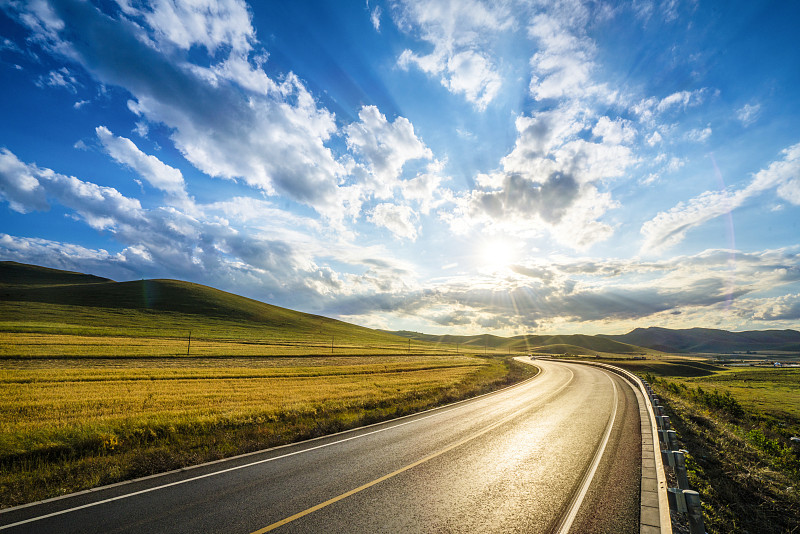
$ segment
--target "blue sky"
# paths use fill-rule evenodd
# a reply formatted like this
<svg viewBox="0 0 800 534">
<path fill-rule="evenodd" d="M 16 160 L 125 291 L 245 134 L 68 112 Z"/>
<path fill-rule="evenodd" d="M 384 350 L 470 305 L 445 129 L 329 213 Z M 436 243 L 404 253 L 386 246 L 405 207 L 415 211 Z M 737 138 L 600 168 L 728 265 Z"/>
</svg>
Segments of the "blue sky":
<svg viewBox="0 0 800 534">
<path fill-rule="evenodd" d="M 800 8 L 798 2 L 602 1 L 442 1 L 244 2 L 236 0 L 155 1 L 1 0 L 0 27 L 0 258 L 98 274 L 115 279 L 176 278 L 205 284 L 279 305 L 373 327 L 441 333 L 620 333 L 647 326 L 755 329 L 800 327 L 800 55 L 796 34 Z"/>
</svg>

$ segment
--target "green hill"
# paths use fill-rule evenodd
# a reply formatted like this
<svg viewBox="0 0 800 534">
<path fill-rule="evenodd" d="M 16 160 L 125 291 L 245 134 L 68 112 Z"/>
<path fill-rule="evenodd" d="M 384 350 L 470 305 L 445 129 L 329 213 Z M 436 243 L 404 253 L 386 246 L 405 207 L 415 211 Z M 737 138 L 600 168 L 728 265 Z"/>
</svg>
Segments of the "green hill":
<svg viewBox="0 0 800 534">
<path fill-rule="evenodd" d="M 356 339 L 367 342 L 403 343 L 397 336 L 320 316 L 294 311 L 198 284 L 174 280 L 147 280 L 120 282 L 94 276 L 5 261 L 0 263 L 0 324 L 7 331 L 11 326 L 45 324 L 52 333 L 54 325 L 82 325 L 88 328 L 113 328 L 120 333 L 141 333 L 145 329 L 156 335 L 171 335 L 171 330 L 194 329 L 199 336 L 204 332 L 215 337 L 226 337 L 226 332 L 235 337 L 250 337 L 243 330 L 252 331 L 252 337 L 278 336 L 286 337 L 309 336 L 339 340 Z M 28 331 L 35 330 L 34 326 L 27 326 Z"/>
<path fill-rule="evenodd" d="M 620 354 L 642 354 L 648 351 L 644 348 L 604 337 L 579 334 L 567 335 L 528 335 L 516 336 L 508 338 L 490 335 L 459 336 L 453 335 L 435 335 L 404 331 L 392 332 L 393 334 L 421 341 L 457 344 L 467 347 L 487 348 L 514 352 L 534 352 L 538 347 L 569 346 L 574 349 L 566 352 L 582 351 L 583 354 L 602 352 Z"/>
<path fill-rule="evenodd" d="M 0 288 L 7 286 L 31 286 L 77 284 L 110 282 L 110 279 L 74 272 L 54 269 L 10 261 L 0 261 Z"/>
<path fill-rule="evenodd" d="M 516 350 L 525 351 L 527 347 L 557 345 L 570 345 L 591 351 L 621 354 L 639 354 L 647 351 L 641 347 L 608 339 L 602 337 L 579 334 L 573 334 L 571 335 L 559 335 L 547 336 L 535 335 L 517 336 L 511 339 L 516 340 L 512 346 L 512 350 Z"/>
<path fill-rule="evenodd" d="M 579 346 L 567 344 L 550 344 L 531 348 L 529 352 L 536 353 L 540 353 L 558 355 L 566 354 L 571 355 L 592 355 L 597 357 L 598 353 L 592 350 Z"/>
<path fill-rule="evenodd" d="M 723 330 L 702 328 L 680 329 L 671 329 L 656 327 L 634 329 L 625 335 L 603 335 L 604 338 L 669 352 L 723 353 L 753 351 L 777 351 L 800 352 L 800 332 L 793 330 L 775 330 L 732 332 Z"/>
</svg>

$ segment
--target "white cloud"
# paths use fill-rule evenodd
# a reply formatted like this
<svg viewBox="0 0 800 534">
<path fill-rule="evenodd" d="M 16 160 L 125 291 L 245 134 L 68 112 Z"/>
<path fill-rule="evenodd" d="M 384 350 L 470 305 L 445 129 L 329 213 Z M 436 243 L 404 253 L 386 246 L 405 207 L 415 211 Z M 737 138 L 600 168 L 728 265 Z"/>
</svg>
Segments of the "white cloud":
<svg viewBox="0 0 800 534">
<path fill-rule="evenodd" d="M 186 50 L 195 45 L 203 46 L 212 54 L 222 47 L 230 46 L 234 54 L 245 54 L 251 50 L 251 44 L 255 39 L 255 32 L 251 26 L 250 15 L 246 3 L 240 0 L 193 0 L 189 2 L 176 2 L 168 0 L 155 0 L 148 8 L 137 9 L 139 4 L 126 0 L 119 0 L 120 6 L 127 15 L 135 19 L 140 18 L 154 31 L 152 37 L 162 47 L 170 45 Z"/>
<path fill-rule="evenodd" d="M 380 26 L 382 11 L 380 6 L 376 6 L 370 13 L 370 20 L 373 26 L 376 31 L 380 31 Z"/>
<path fill-rule="evenodd" d="M 755 104 L 746 104 L 741 108 L 737 112 L 737 117 L 739 121 L 741 121 L 744 126 L 748 126 L 752 124 L 759 118 L 761 111 L 761 105 L 757 103 Z"/>
<path fill-rule="evenodd" d="M 237 1 L 214 3 L 203 1 L 195 4 L 158 3 L 151 9 L 138 9 L 138 4 L 122 4 L 126 17 L 138 21 L 136 25 L 125 19 L 113 19 L 101 13 L 91 4 L 76 4 L 69 9 L 56 5 L 24 13 L 21 18 L 52 51 L 77 61 L 102 83 L 120 86 L 131 92 L 134 98 L 129 104 L 130 109 L 151 123 L 163 123 L 172 130 L 172 140 L 189 162 L 211 176 L 241 180 L 270 194 L 281 193 L 335 219 L 341 217 L 342 198 L 336 187 L 345 170 L 324 144 L 337 130 L 333 114 L 320 107 L 299 79 L 290 72 L 278 82 L 271 81 L 259 67 L 259 58 L 254 66 L 242 58 L 253 47 L 254 35 L 245 4 Z M 208 68 L 188 62 L 188 48 L 197 44 L 223 57 Z M 96 38 L 89 40 L 65 40 L 60 33 L 66 24 L 71 28 L 70 36 L 91 32 Z"/>
<path fill-rule="evenodd" d="M 388 229 L 397 237 L 415 241 L 418 234 L 418 230 L 415 222 L 418 218 L 415 212 L 409 206 L 386 203 L 381 203 L 371 210 L 368 216 L 368 220 L 374 224 Z"/>
<path fill-rule="evenodd" d="M 657 252 L 676 245 L 684 239 L 688 231 L 710 220 L 727 213 L 741 206 L 752 197 L 772 188 L 777 188 L 777 194 L 788 201 L 800 205 L 800 144 L 788 148 L 783 151 L 783 160 L 773 162 L 766 168 L 756 173 L 752 181 L 744 188 L 737 190 L 707 191 L 686 202 L 681 202 L 667 211 L 658 213 L 654 218 L 644 223 L 641 229 L 644 240 L 641 250 Z"/>
<path fill-rule="evenodd" d="M 690 91 L 680 91 L 669 95 L 663 98 L 656 106 L 656 110 L 661 113 L 673 108 L 685 109 L 690 106 L 695 106 L 702 103 L 706 90 L 701 88 L 700 90 Z"/>
<path fill-rule="evenodd" d="M 143 214 L 141 206 L 138 200 L 126 197 L 114 188 L 101 186 L 72 177 L 59 174 L 49 169 L 43 169 L 33 164 L 27 164 L 21 161 L 10 151 L 3 149 L 0 153 L 0 181 L 4 197 L 15 211 L 26 213 L 30 211 L 49 209 L 48 198 L 52 198 L 77 213 L 94 229 L 115 231 L 121 222 L 130 223 L 141 219 Z"/>
<path fill-rule="evenodd" d="M 631 122 L 623 119 L 611 120 L 609 117 L 603 116 L 597 122 L 592 130 L 593 135 L 602 138 L 604 142 L 611 144 L 620 144 L 624 143 L 628 144 L 632 143 L 637 133 Z"/>
<path fill-rule="evenodd" d="M 609 210 L 618 206 L 609 193 L 599 191 L 598 186 L 622 175 L 637 161 L 628 145 L 636 136 L 636 129 L 627 121 L 603 116 L 596 120 L 578 103 L 568 101 L 557 108 L 518 117 L 516 123 L 518 135 L 514 148 L 502 161 L 502 171 L 477 176 L 476 189 L 455 199 L 456 207 L 454 213 L 441 215 L 455 232 L 464 233 L 480 226 L 518 236 L 534 237 L 547 232 L 559 242 L 577 249 L 584 249 L 611 236 L 614 227 L 599 220 Z M 587 141 L 579 135 L 587 129 L 593 131 L 596 141 Z"/>
<path fill-rule="evenodd" d="M 561 6 L 555 6 L 552 13 L 536 15 L 528 29 L 530 36 L 538 41 L 541 49 L 531 57 L 532 76 L 530 84 L 530 93 L 537 99 L 583 98 L 591 94 L 602 94 L 607 98 L 611 98 L 605 87 L 593 84 L 591 77 L 594 66 L 593 57 L 595 53 L 594 41 L 575 33 L 583 26 L 589 14 L 584 6 L 571 6 L 575 9 L 568 14 L 561 11 Z"/>
<path fill-rule="evenodd" d="M 363 106 L 359 112 L 360 122 L 352 123 L 345 128 L 347 146 L 355 153 L 362 157 L 372 177 L 368 188 L 379 198 L 387 198 L 391 195 L 403 167 L 407 161 L 421 158 L 432 159 L 432 153 L 416 135 L 413 126 L 409 120 L 400 116 L 390 123 L 382 113 L 374 106 Z"/>
<path fill-rule="evenodd" d="M 170 194 L 177 198 L 188 200 L 185 189 L 184 179 L 180 170 L 165 164 L 154 156 L 145 154 L 129 139 L 115 136 L 104 126 L 97 126 L 96 133 L 98 138 L 109 155 L 117 162 L 130 168 L 146 180 L 154 187 Z"/>
<path fill-rule="evenodd" d="M 468 101 L 475 103 L 479 109 L 484 109 L 495 97 L 499 91 L 502 84 L 501 76 L 495 70 L 494 65 L 484 56 L 470 50 L 457 53 L 448 58 L 446 70 L 450 73 L 450 78 L 443 78 L 442 82 L 452 93 L 463 93 Z"/>
<path fill-rule="evenodd" d="M 648 137 L 646 141 L 649 146 L 653 147 L 658 144 L 662 142 L 663 138 L 662 137 L 658 131 L 654 131 L 652 135 Z"/>
<path fill-rule="evenodd" d="M 445 202 L 444 193 L 440 189 L 441 183 L 446 180 L 441 174 L 444 164 L 438 161 L 434 161 L 428 165 L 427 172 L 420 174 L 414 178 L 402 181 L 400 185 L 400 189 L 403 196 L 406 200 L 416 202 L 419 206 L 420 213 L 428 214 L 432 208 L 436 208 Z"/>
<path fill-rule="evenodd" d="M 65 66 L 57 70 L 50 71 L 48 75 L 40 77 L 35 84 L 40 87 L 48 86 L 53 87 L 61 87 L 73 93 L 77 93 L 77 87 L 79 83 L 76 78 Z"/>
<path fill-rule="evenodd" d="M 3 148 L 0 152 L 0 195 L 8 202 L 11 209 L 20 213 L 27 213 L 34 210 L 47 210 L 49 206 L 44 189 L 37 178 L 39 173 L 36 167 L 31 168 L 22 162 L 13 153 Z"/>
<path fill-rule="evenodd" d="M 149 133 L 149 127 L 145 121 L 137 121 L 135 127 L 133 131 L 141 138 L 147 138 Z"/>
<path fill-rule="evenodd" d="M 676 109 L 683 111 L 690 107 L 696 107 L 703 103 L 708 92 L 708 88 L 703 88 L 691 91 L 682 91 L 676 92 L 659 99 L 655 97 L 648 97 L 631 106 L 631 110 L 636 114 L 643 123 L 653 126 L 655 126 L 655 120 L 658 116 L 669 112 Z"/>
<path fill-rule="evenodd" d="M 702 143 L 708 140 L 708 139 L 712 134 L 712 130 L 710 126 L 705 127 L 707 128 L 699 129 L 692 129 L 686 134 L 686 138 L 691 141 L 699 143 Z"/>
<path fill-rule="evenodd" d="M 441 83 L 453 93 L 462 94 L 479 109 L 483 110 L 496 96 L 502 84 L 502 78 L 491 56 L 483 47 L 498 36 L 498 32 L 510 28 L 514 22 L 507 5 L 503 3 L 489 3 L 476 0 L 438 0 L 434 1 L 406 0 L 396 5 L 395 20 L 401 28 L 409 32 L 418 32 L 421 39 L 434 46 L 433 51 L 422 56 L 409 49 L 404 50 L 398 59 L 398 65 L 404 68 L 414 65 L 430 75 L 440 76 Z"/>
</svg>

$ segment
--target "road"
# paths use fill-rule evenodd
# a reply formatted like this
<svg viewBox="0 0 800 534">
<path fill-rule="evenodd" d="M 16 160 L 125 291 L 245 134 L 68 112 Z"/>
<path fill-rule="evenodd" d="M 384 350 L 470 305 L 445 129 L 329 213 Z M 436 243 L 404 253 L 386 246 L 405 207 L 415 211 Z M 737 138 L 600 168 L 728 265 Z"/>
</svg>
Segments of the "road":
<svg viewBox="0 0 800 534">
<path fill-rule="evenodd" d="M 594 367 L 550 361 L 536 361 L 542 372 L 536 378 L 505 390 L 424 413 L 344 433 L 29 506 L 0 513 L 0 533 L 35 532 L 84 533 L 199 532 L 252 533 L 261 532 L 543 532 L 638 532 L 641 453 L 640 419 L 635 393 L 623 378 Z"/>
</svg>

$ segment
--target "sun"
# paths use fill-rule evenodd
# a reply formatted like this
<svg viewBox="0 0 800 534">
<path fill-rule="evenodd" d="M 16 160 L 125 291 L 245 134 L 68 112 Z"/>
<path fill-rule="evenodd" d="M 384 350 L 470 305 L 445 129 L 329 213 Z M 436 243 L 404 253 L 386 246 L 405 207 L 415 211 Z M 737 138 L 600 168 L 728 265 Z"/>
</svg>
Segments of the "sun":
<svg viewBox="0 0 800 534">
<path fill-rule="evenodd" d="M 481 266 L 492 271 L 496 271 L 509 268 L 517 260 L 517 252 L 515 244 L 511 241 L 501 237 L 488 239 L 480 245 L 479 256 L 479 262 Z"/>
</svg>

